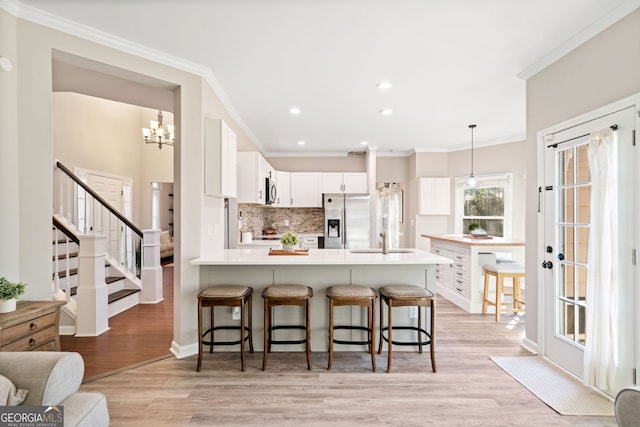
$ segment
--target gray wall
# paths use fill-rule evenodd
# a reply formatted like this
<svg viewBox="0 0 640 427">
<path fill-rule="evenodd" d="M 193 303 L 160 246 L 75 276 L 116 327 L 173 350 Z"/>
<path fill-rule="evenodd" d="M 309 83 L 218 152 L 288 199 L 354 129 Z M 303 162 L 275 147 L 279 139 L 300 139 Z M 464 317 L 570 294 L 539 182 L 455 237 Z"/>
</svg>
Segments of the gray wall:
<svg viewBox="0 0 640 427">
<path fill-rule="evenodd" d="M 574 50 L 539 73 L 527 80 L 527 139 L 526 144 L 527 176 L 533 178 L 527 180 L 526 189 L 527 196 L 526 201 L 526 292 L 527 308 L 526 339 L 534 343 L 538 342 L 542 332 L 538 330 L 539 303 L 538 299 L 538 237 L 537 186 L 538 150 L 536 136 L 538 131 L 616 101 L 640 92 L 640 9 L 631 14 Z"/>
</svg>

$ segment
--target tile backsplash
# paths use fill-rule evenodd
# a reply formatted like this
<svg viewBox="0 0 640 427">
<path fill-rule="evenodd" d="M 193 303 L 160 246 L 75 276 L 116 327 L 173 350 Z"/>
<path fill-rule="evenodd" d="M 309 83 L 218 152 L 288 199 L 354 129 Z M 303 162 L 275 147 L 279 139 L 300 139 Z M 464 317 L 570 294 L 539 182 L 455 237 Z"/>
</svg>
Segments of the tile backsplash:
<svg viewBox="0 0 640 427">
<path fill-rule="evenodd" d="M 238 211 L 241 216 L 241 230 L 244 231 L 252 232 L 254 236 L 260 236 L 264 228 L 272 226 L 277 229 L 277 235 L 290 231 L 300 234 L 308 233 L 311 234 L 322 234 L 324 230 L 324 208 L 281 208 L 267 207 L 260 205 L 238 203 Z M 289 225 L 285 227 L 285 220 L 288 220 Z"/>
</svg>

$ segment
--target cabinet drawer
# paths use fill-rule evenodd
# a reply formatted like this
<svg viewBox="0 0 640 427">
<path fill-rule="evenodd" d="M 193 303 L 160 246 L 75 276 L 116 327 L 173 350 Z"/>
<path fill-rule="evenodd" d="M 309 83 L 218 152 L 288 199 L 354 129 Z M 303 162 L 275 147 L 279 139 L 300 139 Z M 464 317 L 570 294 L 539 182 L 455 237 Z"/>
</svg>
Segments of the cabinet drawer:
<svg viewBox="0 0 640 427">
<path fill-rule="evenodd" d="M 26 335 L 38 333 L 40 330 L 44 330 L 55 325 L 57 313 L 50 313 L 39 317 L 2 330 L 2 334 L 1 341 L 3 344 L 8 343 L 13 340 L 22 337 Z"/>
<path fill-rule="evenodd" d="M 39 329 L 39 331 L 25 337 L 17 340 L 7 345 L 5 345 L 0 349 L 3 351 L 21 351 L 40 350 L 39 346 L 53 342 L 55 347 L 56 330 L 54 325 L 50 325 L 49 328 Z"/>
</svg>

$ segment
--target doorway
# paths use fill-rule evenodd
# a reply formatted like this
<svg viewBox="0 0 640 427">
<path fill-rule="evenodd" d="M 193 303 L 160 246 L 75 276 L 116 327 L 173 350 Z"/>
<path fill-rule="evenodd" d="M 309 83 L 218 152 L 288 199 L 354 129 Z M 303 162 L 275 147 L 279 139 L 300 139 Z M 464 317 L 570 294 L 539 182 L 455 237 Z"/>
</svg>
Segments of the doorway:
<svg viewBox="0 0 640 427">
<path fill-rule="evenodd" d="M 634 172 L 637 161 L 633 145 L 633 134 L 635 127 L 635 106 L 629 106 L 583 118 L 573 123 L 565 123 L 539 133 L 539 139 L 544 145 L 544 181 L 540 189 L 543 236 L 540 247 L 542 272 L 540 276 L 542 291 L 541 316 L 543 320 L 543 352 L 546 357 L 583 379 L 592 376 L 593 367 L 585 370 L 585 348 L 589 354 L 586 359 L 587 366 L 593 366 L 594 360 L 592 348 L 602 347 L 603 340 L 612 347 L 611 359 L 597 361 L 612 372 L 609 386 L 598 388 L 614 396 L 622 387 L 633 384 L 634 376 L 637 320 L 634 314 L 634 308 L 637 302 L 635 291 L 634 238 L 638 231 L 635 226 L 637 187 Z M 611 174 L 603 181 L 603 167 L 595 161 L 603 156 L 594 148 L 594 134 L 605 130 L 611 137 L 606 141 L 613 149 Z M 601 210 L 597 207 L 604 202 L 598 195 L 606 192 L 615 199 L 612 219 L 603 224 Z M 608 333 L 601 331 L 600 325 L 606 322 L 606 318 L 594 319 L 602 314 L 601 307 L 610 308 L 611 328 Z M 604 265 L 610 265 L 611 272 L 605 280 L 595 279 Z M 610 250 L 603 250 L 601 234 L 606 228 L 606 240 L 611 241 Z M 616 186 L 604 192 L 606 185 L 618 181 Z"/>
</svg>

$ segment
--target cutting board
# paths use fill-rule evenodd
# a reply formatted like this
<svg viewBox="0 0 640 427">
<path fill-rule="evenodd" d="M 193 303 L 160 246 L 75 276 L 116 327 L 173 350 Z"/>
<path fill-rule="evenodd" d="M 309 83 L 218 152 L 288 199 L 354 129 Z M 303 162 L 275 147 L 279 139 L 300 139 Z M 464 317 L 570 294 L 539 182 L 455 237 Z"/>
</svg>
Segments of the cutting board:
<svg viewBox="0 0 640 427">
<path fill-rule="evenodd" d="M 269 255 L 293 255 L 291 256 L 298 255 L 308 255 L 309 251 L 308 249 L 298 249 L 293 252 L 286 251 L 282 249 L 270 249 L 269 251 Z"/>
</svg>

